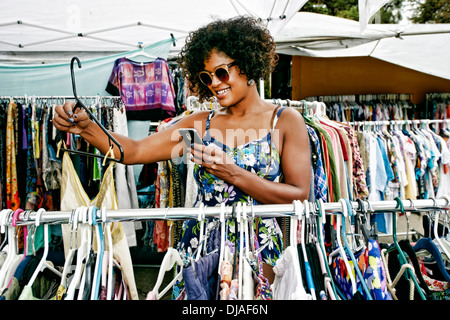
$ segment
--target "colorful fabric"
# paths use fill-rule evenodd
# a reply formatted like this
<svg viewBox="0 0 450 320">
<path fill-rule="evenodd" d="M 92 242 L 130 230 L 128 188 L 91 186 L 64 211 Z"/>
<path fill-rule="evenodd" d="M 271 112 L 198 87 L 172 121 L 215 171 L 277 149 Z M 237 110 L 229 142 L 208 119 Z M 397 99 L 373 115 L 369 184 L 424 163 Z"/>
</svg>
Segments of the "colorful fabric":
<svg viewBox="0 0 450 320">
<path fill-rule="evenodd" d="M 355 254 L 355 256 L 358 266 L 362 273 L 366 284 L 372 296 L 372 300 L 392 300 L 392 297 L 387 288 L 386 274 L 382 260 L 380 247 L 377 241 L 369 239 L 368 246 L 366 249 Z M 354 296 L 352 290 L 352 286 L 349 273 L 342 258 L 338 256 L 333 259 L 332 271 L 337 284 L 347 299 L 351 300 Z M 347 257 L 351 271 L 356 282 L 356 289 L 367 299 L 360 280 L 356 274 L 355 267 L 351 259 Z"/>
<path fill-rule="evenodd" d="M 273 293 L 272 288 L 267 278 L 263 274 L 262 258 L 261 253 L 258 253 L 257 258 L 257 263 L 258 269 L 257 274 L 255 278 L 256 284 L 255 300 L 273 300 Z M 255 233 L 254 238 L 254 248 L 257 253 L 260 248 L 257 236 Z"/>
<path fill-rule="evenodd" d="M 27 149 L 27 179 L 26 186 L 27 198 L 26 202 L 35 205 L 37 202 L 38 193 L 37 188 L 37 166 L 32 146 L 30 145 Z M 27 140 L 32 143 L 32 128 L 33 126 L 31 114 L 32 114 L 32 109 L 31 105 L 26 109 L 27 115 Z"/>
<path fill-rule="evenodd" d="M 175 115 L 175 106 L 174 102 L 175 96 L 175 92 L 172 78 L 167 61 L 165 59 L 159 58 L 152 62 L 148 63 L 143 63 L 135 62 L 124 57 L 116 60 L 108 82 L 107 91 L 112 94 L 119 93 L 126 107 L 126 111 L 138 111 L 154 109 L 160 109 L 164 110 L 171 116 Z"/>
<path fill-rule="evenodd" d="M 434 292 L 447 292 L 447 295 L 450 291 L 450 283 L 446 281 L 438 280 L 432 278 L 428 273 L 423 261 L 423 259 L 418 259 L 419 264 L 421 273 L 429 289 Z"/>
<path fill-rule="evenodd" d="M 355 186 L 355 190 L 358 198 L 361 199 L 365 199 L 369 195 L 369 191 L 366 183 L 365 164 L 363 163 L 358 143 L 355 131 L 352 127 L 348 126 L 342 126 L 347 131 L 350 145 L 352 151 L 353 173 L 353 182 Z"/>
<path fill-rule="evenodd" d="M 17 210 L 20 206 L 20 202 L 18 190 L 17 172 L 16 165 L 16 133 L 17 131 L 15 127 L 16 122 L 15 119 L 17 115 L 17 104 L 11 99 L 8 106 L 7 119 L 6 142 L 6 185 L 7 199 L 6 201 L 7 207 L 13 210 Z"/>
<path fill-rule="evenodd" d="M 381 250 L 379 245 L 376 240 L 369 239 L 368 247 L 365 251 L 364 258 L 366 258 L 366 267 L 360 270 L 363 272 L 368 288 L 372 294 L 373 300 L 392 300 L 392 297 L 390 293 L 387 288 L 386 273 L 383 262 L 381 256 Z M 362 258 L 360 255 L 360 259 Z"/>
</svg>

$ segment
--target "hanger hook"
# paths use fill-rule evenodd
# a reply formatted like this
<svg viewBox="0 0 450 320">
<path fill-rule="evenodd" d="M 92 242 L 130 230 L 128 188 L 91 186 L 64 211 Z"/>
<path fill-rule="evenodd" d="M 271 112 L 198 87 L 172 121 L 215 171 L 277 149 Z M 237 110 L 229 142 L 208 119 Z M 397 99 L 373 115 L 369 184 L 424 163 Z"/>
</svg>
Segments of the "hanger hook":
<svg viewBox="0 0 450 320">
<path fill-rule="evenodd" d="M 101 210 L 102 222 L 106 223 L 105 222 L 107 221 L 107 213 L 106 206 L 103 206 Z"/>
<path fill-rule="evenodd" d="M 37 227 L 39 226 L 41 221 L 40 221 L 42 213 L 46 210 L 42 208 L 41 208 L 37 211 L 35 219 L 35 226 Z"/>
<path fill-rule="evenodd" d="M 446 207 L 448 207 L 450 203 L 450 198 L 446 195 L 445 195 L 440 198 L 446 200 L 445 208 Z"/>
<path fill-rule="evenodd" d="M 304 207 L 301 201 L 299 200 L 295 200 L 294 202 L 295 208 L 295 212 L 299 221 L 303 219 Z"/>
<path fill-rule="evenodd" d="M 415 207 L 414 203 L 412 199 L 408 198 L 409 199 L 406 199 L 410 201 L 410 205 L 413 211 L 417 211 L 417 209 Z"/>
<path fill-rule="evenodd" d="M 14 211 L 12 219 L 12 226 L 15 227 L 17 226 L 17 220 L 20 220 L 19 215 L 20 213 L 24 212 L 22 208 L 21 210 L 20 208 L 15 211 Z"/>
<path fill-rule="evenodd" d="M 339 201 L 340 205 L 341 203 L 342 212 L 345 218 L 346 216 L 347 218 L 348 212 L 348 208 L 346 204 L 345 199 L 341 198 Z"/>
<path fill-rule="evenodd" d="M 225 222 L 225 203 L 222 202 L 220 208 L 220 222 L 223 223 Z"/>
<path fill-rule="evenodd" d="M 305 200 L 303 201 L 304 209 L 307 221 L 309 221 L 310 213 L 310 209 L 308 200 Z"/>
<path fill-rule="evenodd" d="M 319 202 L 319 200 L 320 200 L 322 199 L 317 200 L 316 198 L 315 204 L 315 208 L 316 212 L 320 218 L 322 217 L 321 206 Z"/>
<path fill-rule="evenodd" d="M 242 203 L 240 202 L 238 202 L 237 207 L 237 220 L 238 224 L 240 224 L 242 217 L 243 214 L 242 209 Z"/>
<path fill-rule="evenodd" d="M 198 215 L 197 219 L 199 222 L 202 221 L 202 215 L 203 209 L 205 205 L 202 203 L 201 203 L 198 209 Z"/>
<path fill-rule="evenodd" d="M 354 216 L 354 211 L 353 206 L 349 199 L 345 198 L 344 197 L 344 201 L 346 205 L 348 211 L 347 211 L 349 216 L 354 217 L 355 215 Z"/>
<path fill-rule="evenodd" d="M 358 211 L 360 211 L 364 216 L 367 212 L 367 211 L 365 207 L 364 202 L 360 199 L 359 198 L 357 199 L 356 200 L 359 206 L 358 207 Z"/>
<path fill-rule="evenodd" d="M 433 205 L 434 207 L 438 207 L 437 202 L 435 198 L 431 198 L 432 202 L 433 200 Z"/>
<path fill-rule="evenodd" d="M 320 215 L 322 220 L 322 224 L 325 224 L 326 222 L 326 214 L 324 206 L 324 202 L 323 199 L 319 199 L 318 201 L 319 209 L 319 215 Z"/>
<path fill-rule="evenodd" d="M 405 212 L 405 211 L 402 201 L 399 197 L 397 197 L 393 200 L 397 201 L 397 204 L 396 209 L 399 208 L 400 208 L 402 214 L 406 213 Z"/>
<path fill-rule="evenodd" d="M 81 62 L 79 58 L 75 56 L 71 60 L 71 66 L 70 64 L 71 71 L 72 87 L 74 96 L 77 101 L 78 101 L 78 97 L 76 89 L 75 79 L 74 66 L 74 62 L 77 61 L 78 67 L 79 68 L 81 68 Z"/>
<path fill-rule="evenodd" d="M 0 218 L 0 227 L 1 233 L 5 233 L 6 224 L 6 220 L 9 214 L 12 210 L 10 209 L 5 209 L 1 211 Z"/>
</svg>

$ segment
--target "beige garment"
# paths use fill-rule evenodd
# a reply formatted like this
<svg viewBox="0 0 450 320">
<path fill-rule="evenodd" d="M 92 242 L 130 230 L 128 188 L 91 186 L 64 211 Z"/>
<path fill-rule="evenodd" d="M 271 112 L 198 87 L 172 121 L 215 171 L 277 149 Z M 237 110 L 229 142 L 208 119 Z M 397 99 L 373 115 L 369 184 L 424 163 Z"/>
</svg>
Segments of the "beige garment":
<svg viewBox="0 0 450 320">
<path fill-rule="evenodd" d="M 61 211 L 70 211 L 78 207 L 85 207 L 96 206 L 100 208 L 104 207 L 110 210 L 118 209 L 118 204 L 114 180 L 114 163 L 112 161 L 105 172 L 101 183 L 99 192 L 95 198 L 91 201 L 83 188 L 69 155 L 66 151 L 63 156 L 62 169 L 61 192 Z M 113 243 L 113 251 L 114 259 L 118 260 L 122 268 L 122 273 L 128 286 L 130 296 L 132 300 L 139 300 L 135 280 L 131 256 L 127 240 L 122 223 L 111 223 L 111 228 Z M 67 256 L 70 246 L 70 228 L 67 224 L 62 226 L 65 253 Z M 105 242 L 105 251 L 109 249 Z M 77 240 L 80 240 L 80 235 Z"/>
<path fill-rule="evenodd" d="M 361 132 L 357 132 L 357 139 L 360 152 L 362 161 L 364 165 L 363 169 L 365 173 L 368 167 L 369 168 L 370 161 L 368 152 L 365 141 L 364 134 Z"/>
</svg>

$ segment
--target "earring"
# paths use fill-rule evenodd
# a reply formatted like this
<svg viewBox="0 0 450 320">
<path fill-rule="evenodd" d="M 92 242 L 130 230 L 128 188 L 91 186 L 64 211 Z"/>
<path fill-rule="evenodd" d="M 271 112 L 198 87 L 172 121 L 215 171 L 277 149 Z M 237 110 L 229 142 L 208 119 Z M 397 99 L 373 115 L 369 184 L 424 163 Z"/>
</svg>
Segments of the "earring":
<svg viewBox="0 0 450 320">
<path fill-rule="evenodd" d="M 254 85 L 255 84 L 255 80 L 253 79 L 251 79 L 247 81 L 247 85 L 250 86 Z"/>
</svg>

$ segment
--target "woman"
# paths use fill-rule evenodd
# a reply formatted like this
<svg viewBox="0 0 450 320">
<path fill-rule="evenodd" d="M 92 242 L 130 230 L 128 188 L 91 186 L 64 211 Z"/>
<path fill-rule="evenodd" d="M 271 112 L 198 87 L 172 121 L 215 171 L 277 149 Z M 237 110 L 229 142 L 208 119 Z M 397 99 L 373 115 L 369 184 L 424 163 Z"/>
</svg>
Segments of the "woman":
<svg viewBox="0 0 450 320">
<path fill-rule="evenodd" d="M 202 100 L 216 98 L 222 108 L 214 111 L 199 111 L 181 119 L 169 128 L 138 141 L 111 133 L 123 147 L 125 164 L 140 164 L 167 160 L 183 154 L 183 142 L 178 130 L 182 128 L 196 128 L 203 139 L 203 145 L 197 144 L 190 147 L 191 159 L 197 164 L 194 174 L 199 186 L 199 201 L 209 206 L 224 202 L 228 205 L 237 202 L 268 204 L 290 203 L 294 200 L 304 200 L 308 198 L 311 172 L 309 141 L 305 124 L 302 117 L 297 111 L 287 108 L 278 108 L 260 98 L 255 83 L 261 78 L 267 78 L 276 65 L 275 43 L 269 32 L 254 19 L 247 17 L 239 17 L 233 19 L 214 22 L 191 33 L 179 56 L 179 63 L 189 81 L 190 88 Z M 54 124 L 57 129 L 81 135 L 85 140 L 105 154 L 109 147 L 108 139 L 99 127 L 89 119 L 84 111 L 78 109 L 73 112 L 74 102 L 67 102 L 62 106 L 57 106 Z M 277 255 L 273 250 L 282 251 L 282 246 L 272 231 L 267 231 L 266 240 L 272 243 L 266 247 L 264 258 L 266 262 L 273 265 Z M 274 219 L 269 218 L 266 222 L 276 234 L 279 229 Z M 120 154 L 116 147 L 114 154 Z"/>
</svg>

